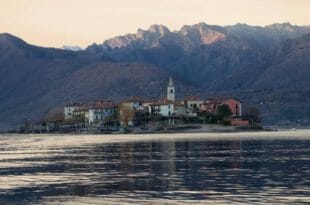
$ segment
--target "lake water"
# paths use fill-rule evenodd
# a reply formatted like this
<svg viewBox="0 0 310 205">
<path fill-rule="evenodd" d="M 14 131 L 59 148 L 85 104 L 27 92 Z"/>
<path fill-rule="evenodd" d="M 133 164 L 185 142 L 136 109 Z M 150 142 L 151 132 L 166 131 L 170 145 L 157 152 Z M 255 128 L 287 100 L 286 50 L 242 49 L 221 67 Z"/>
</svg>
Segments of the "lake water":
<svg viewBox="0 0 310 205">
<path fill-rule="evenodd" d="M 277 133 L 207 134 L 141 135 L 95 135 L 91 136 L 81 135 L 49 135 L 28 135 L 12 135 L 0 136 L 0 204 L 173 204 L 263 204 L 267 203 L 276 204 L 310 204 L 310 131 L 301 131 Z"/>
</svg>

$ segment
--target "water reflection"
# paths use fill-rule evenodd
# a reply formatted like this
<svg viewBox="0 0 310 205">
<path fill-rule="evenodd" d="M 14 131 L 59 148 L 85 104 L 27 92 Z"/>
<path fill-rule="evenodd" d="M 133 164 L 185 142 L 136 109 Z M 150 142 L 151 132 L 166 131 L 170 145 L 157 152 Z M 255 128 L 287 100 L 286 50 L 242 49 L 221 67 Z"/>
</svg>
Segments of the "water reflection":
<svg viewBox="0 0 310 205">
<path fill-rule="evenodd" d="M 228 140 L 194 140 L 185 139 L 181 141 L 169 140 L 138 142 L 91 144 L 91 138 L 89 144 L 62 144 L 58 146 L 51 146 L 50 140 L 60 139 L 46 139 L 34 138 L 32 143 L 29 138 L 8 138 L 2 137 L 0 155 L 0 204 L 63 204 L 67 203 L 78 204 L 92 203 L 96 204 L 109 203 L 154 203 L 159 200 L 177 203 L 249 203 L 306 203 L 310 202 L 309 192 L 310 176 L 309 150 L 310 140 L 281 140 L 277 139 L 261 140 L 246 140 L 242 139 Z"/>
</svg>

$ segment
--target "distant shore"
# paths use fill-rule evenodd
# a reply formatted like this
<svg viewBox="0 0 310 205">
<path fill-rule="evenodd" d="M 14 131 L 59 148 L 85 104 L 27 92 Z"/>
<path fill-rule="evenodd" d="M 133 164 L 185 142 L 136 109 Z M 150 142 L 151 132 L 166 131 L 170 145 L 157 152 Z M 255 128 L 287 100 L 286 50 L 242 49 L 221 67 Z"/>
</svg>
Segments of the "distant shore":
<svg viewBox="0 0 310 205">
<path fill-rule="evenodd" d="M 245 132 L 252 131 L 250 132 L 267 131 L 278 131 L 274 128 L 268 128 L 264 129 L 264 128 L 260 126 L 254 127 L 248 127 L 226 126 L 218 124 L 182 124 L 184 125 L 170 126 L 151 126 L 129 127 L 115 130 L 109 129 L 102 129 L 99 133 L 98 128 L 84 128 L 78 129 L 74 131 L 68 132 L 59 131 L 53 132 L 45 132 L 38 130 L 31 131 L 27 133 L 23 132 L 13 131 L 6 132 L 7 133 L 16 134 L 65 134 L 63 135 L 72 134 L 153 134 L 186 133 L 222 133 L 241 132 Z M 4 134 L 5 132 L 1 132 Z"/>
<path fill-rule="evenodd" d="M 247 127 L 227 126 L 216 124 L 186 124 L 172 127 L 133 127 L 125 128 L 122 130 L 104 130 L 100 132 L 97 132 L 93 130 L 88 130 L 84 129 L 78 130 L 74 132 L 41 132 L 37 130 L 33 132 L 25 133 L 16 131 L 0 132 L 0 134 L 18 134 L 27 135 L 36 134 L 40 135 L 41 134 L 52 135 L 56 134 L 57 135 L 117 135 L 121 134 L 128 135 L 163 134 L 172 134 L 195 133 L 242 133 L 271 132 L 288 131 L 305 130 L 310 129 L 310 127 L 288 127 L 270 126 L 260 127 L 262 126 L 252 127 Z"/>
</svg>

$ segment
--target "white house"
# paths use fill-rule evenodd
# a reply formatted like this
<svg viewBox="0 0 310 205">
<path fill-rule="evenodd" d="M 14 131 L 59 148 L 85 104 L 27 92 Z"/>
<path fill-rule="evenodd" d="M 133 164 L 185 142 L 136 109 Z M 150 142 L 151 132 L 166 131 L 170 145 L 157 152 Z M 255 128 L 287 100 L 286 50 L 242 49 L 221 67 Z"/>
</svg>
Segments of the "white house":
<svg viewBox="0 0 310 205">
<path fill-rule="evenodd" d="M 109 117 L 111 117 L 116 113 L 116 109 L 112 102 L 105 102 L 101 103 L 97 103 L 91 106 L 88 111 L 85 115 L 86 122 L 89 126 L 98 125 L 103 125 Z"/>
<path fill-rule="evenodd" d="M 186 97 L 182 102 L 182 104 L 184 104 L 186 108 L 190 108 L 194 110 L 201 110 L 202 108 L 203 102 L 204 102 L 200 97 L 196 96 L 188 96 L 190 97 Z"/>
<path fill-rule="evenodd" d="M 71 103 L 73 104 L 69 104 L 64 107 L 64 115 L 66 120 L 69 119 L 75 118 L 74 117 L 74 111 L 80 108 L 82 105 L 78 103 Z"/>
<path fill-rule="evenodd" d="M 181 116 L 185 116 L 186 114 L 186 107 L 182 104 L 179 102 L 175 102 L 174 105 L 174 113 L 175 115 L 180 117 Z"/>
<path fill-rule="evenodd" d="M 163 99 L 165 100 L 160 100 L 154 103 L 150 104 L 149 109 L 149 113 L 154 114 L 159 114 L 163 116 L 168 117 L 174 115 L 174 102 L 169 100 Z"/>
</svg>

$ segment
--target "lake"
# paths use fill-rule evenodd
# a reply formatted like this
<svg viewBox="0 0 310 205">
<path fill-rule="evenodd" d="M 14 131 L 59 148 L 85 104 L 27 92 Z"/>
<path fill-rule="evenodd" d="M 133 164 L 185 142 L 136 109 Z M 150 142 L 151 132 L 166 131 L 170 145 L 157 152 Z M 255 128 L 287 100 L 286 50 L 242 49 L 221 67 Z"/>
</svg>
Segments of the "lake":
<svg viewBox="0 0 310 205">
<path fill-rule="evenodd" d="M 245 133 L 209 133 L 175 134 L 132 135 L 0 135 L 0 204 L 197 204 L 263 204 L 267 203 L 276 204 L 310 204 L 310 131 L 306 130 L 296 131 Z"/>
</svg>

